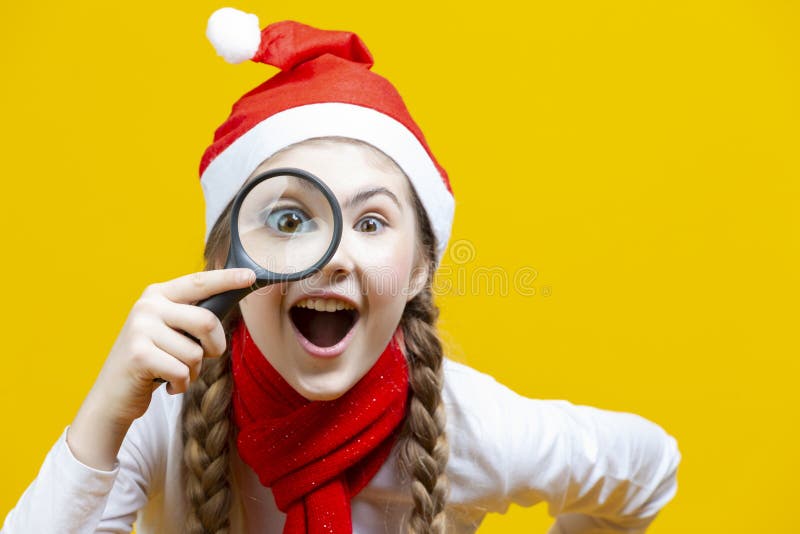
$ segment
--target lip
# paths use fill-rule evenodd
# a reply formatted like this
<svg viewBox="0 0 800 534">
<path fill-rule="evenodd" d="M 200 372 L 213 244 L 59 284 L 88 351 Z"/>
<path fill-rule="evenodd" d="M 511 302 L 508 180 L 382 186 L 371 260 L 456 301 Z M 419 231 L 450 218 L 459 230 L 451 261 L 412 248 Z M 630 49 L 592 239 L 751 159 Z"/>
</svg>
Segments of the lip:
<svg viewBox="0 0 800 534">
<path fill-rule="evenodd" d="M 353 306 L 358 316 L 348 332 L 339 342 L 329 347 L 319 347 L 308 340 L 297 328 L 293 321 L 289 317 L 288 321 L 292 328 L 295 334 L 299 344 L 308 354 L 317 358 L 328 359 L 334 358 L 340 355 L 346 350 L 360 323 L 361 319 L 361 315 L 359 307 L 353 300 L 337 293 L 336 292 L 312 292 L 303 294 L 293 302 L 289 309 L 293 307 L 302 300 L 309 298 L 321 298 L 338 299 Z"/>
</svg>

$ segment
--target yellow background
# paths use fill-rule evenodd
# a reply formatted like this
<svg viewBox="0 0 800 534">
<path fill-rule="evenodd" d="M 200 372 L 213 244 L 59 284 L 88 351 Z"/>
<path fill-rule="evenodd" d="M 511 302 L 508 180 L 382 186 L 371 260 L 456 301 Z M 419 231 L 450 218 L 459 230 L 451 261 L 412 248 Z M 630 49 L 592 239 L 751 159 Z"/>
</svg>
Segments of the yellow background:
<svg viewBox="0 0 800 534">
<path fill-rule="evenodd" d="M 445 258 L 450 277 L 497 268 L 511 275 L 525 268 L 536 270 L 532 296 L 472 286 L 443 294 L 441 325 L 453 355 L 528 396 L 554 398 L 642 414 L 678 438 L 682 454 L 678 494 L 653 525 L 650 533 L 708 533 L 797 532 L 798 418 L 798 209 L 798 7 L 787 1 L 535 2 L 475 4 L 426 0 L 386 4 L 374 2 L 239 2 L 235 7 L 257 13 L 264 23 L 291 17 L 323 28 L 356 30 L 374 53 L 377 71 L 395 82 L 452 179 L 458 203 L 454 234 L 467 256 Z M 34 476 L 48 449 L 77 411 L 132 304 L 146 285 L 200 269 L 204 211 L 196 172 L 200 155 L 236 98 L 276 71 L 260 64 L 229 65 L 216 56 L 204 37 L 205 20 L 220 2 L 62 2 L 48 1 L 6 3 L 0 25 L 2 132 L 2 225 L 3 364 L 0 517 L 4 517 Z M 488 517 L 480 532 L 544 532 L 550 522 L 544 505 Z"/>
</svg>

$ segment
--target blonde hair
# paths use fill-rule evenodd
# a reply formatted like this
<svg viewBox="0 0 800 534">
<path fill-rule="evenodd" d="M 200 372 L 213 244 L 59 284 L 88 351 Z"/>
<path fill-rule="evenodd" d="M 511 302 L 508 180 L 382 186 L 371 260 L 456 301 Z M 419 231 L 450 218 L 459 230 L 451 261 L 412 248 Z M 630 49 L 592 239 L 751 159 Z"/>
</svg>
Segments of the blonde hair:
<svg viewBox="0 0 800 534">
<path fill-rule="evenodd" d="M 408 534 L 442 534 L 446 527 L 445 507 L 447 501 L 448 483 L 445 471 L 449 450 L 445 430 L 445 412 L 442 400 L 443 372 L 443 348 L 436 329 L 438 310 L 433 300 L 432 283 L 436 265 L 436 241 L 426 214 L 417 196 L 411 190 L 418 226 L 418 244 L 424 261 L 428 262 L 428 277 L 424 289 L 406 304 L 400 322 L 404 334 L 411 392 L 409 410 L 397 444 L 399 473 L 409 478 L 413 507 L 407 522 Z M 221 358 L 204 360 L 201 374 L 190 386 L 183 398 L 182 433 L 184 448 L 184 477 L 187 494 L 187 511 L 186 532 L 193 534 L 226 534 L 230 531 L 231 488 L 230 451 L 235 445 L 235 427 L 231 418 L 231 400 L 232 376 L 230 366 L 230 352 L 227 348 Z M 206 269 L 218 268 L 228 250 L 230 203 L 220 217 L 210 233 L 204 254 Z M 390 161 L 382 152 L 363 142 L 341 138 L 322 138 L 300 142 L 341 142 L 366 147 L 384 164 Z M 230 325 L 241 316 L 236 306 L 223 322 L 230 346 Z"/>
</svg>

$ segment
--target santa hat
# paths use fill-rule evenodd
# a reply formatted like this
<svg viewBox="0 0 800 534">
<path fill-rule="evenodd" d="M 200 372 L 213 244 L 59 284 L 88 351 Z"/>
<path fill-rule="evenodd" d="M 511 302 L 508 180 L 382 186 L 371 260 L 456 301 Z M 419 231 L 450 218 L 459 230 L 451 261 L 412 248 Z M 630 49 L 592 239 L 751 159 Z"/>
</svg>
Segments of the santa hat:
<svg viewBox="0 0 800 534">
<path fill-rule="evenodd" d="M 330 136 L 345 137 L 363 141 L 377 148 L 395 161 L 408 177 L 428 216 L 437 240 L 437 259 L 441 259 L 449 238 L 454 214 L 454 200 L 446 172 L 436 161 L 421 131 L 411 117 L 397 90 L 384 78 L 370 71 L 373 61 L 371 54 L 357 35 L 348 32 L 320 30 L 294 21 L 275 22 L 260 31 L 258 17 L 230 8 L 223 8 L 210 15 L 206 34 L 220 56 L 233 64 L 249 60 L 279 67 L 280 72 L 243 96 L 233 106 L 230 116 L 215 132 L 213 143 L 206 149 L 200 164 L 201 181 L 206 203 L 206 238 L 222 211 L 256 167 L 267 158 L 283 148 L 307 139 Z"/>
</svg>

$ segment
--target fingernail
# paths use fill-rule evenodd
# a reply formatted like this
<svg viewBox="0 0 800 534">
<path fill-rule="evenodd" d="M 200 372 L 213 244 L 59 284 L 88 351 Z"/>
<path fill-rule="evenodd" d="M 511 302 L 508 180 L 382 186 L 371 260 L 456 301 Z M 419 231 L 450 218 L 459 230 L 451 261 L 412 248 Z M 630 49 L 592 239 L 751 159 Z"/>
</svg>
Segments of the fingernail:
<svg viewBox="0 0 800 534">
<path fill-rule="evenodd" d="M 239 279 L 242 283 L 246 282 L 251 283 L 255 280 L 255 275 L 253 271 L 251 270 L 245 270 L 239 273 Z"/>
</svg>

